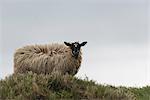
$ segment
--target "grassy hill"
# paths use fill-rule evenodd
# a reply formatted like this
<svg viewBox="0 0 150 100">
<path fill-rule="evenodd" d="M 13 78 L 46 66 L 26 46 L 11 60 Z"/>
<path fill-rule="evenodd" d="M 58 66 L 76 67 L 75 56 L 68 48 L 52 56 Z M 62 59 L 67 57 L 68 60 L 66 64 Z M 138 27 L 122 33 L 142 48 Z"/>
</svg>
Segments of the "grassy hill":
<svg viewBox="0 0 150 100">
<path fill-rule="evenodd" d="M 98 84 L 91 80 L 87 80 L 89 79 L 87 78 L 83 80 L 68 75 L 64 76 L 58 76 L 60 75 L 55 76 L 49 75 L 42 75 L 44 74 L 38 75 L 34 73 L 30 72 L 26 74 L 15 74 L 6 78 L 5 79 L 0 81 L 0 99 L 5 100 L 9 99 L 22 100 L 44 100 L 63 99 L 91 99 L 110 100 L 150 100 L 150 88 L 149 86 L 141 88 L 132 88 L 120 87 L 116 87 L 108 85 L 106 86 Z"/>
</svg>

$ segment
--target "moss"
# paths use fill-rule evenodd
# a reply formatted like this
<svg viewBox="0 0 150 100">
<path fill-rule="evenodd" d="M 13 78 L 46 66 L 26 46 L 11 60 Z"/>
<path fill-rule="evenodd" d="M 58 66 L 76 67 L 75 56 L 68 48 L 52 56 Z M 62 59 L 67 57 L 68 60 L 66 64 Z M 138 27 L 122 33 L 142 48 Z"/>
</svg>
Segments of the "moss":
<svg viewBox="0 0 150 100">
<path fill-rule="evenodd" d="M 29 72 L 25 74 L 15 74 L 8 77 L 3 80 L 0 80 L 0 99 L 12 99 L 19 100 L 23 99 L 24 100 L 28 100 L 32 99 L 33 100 L 38 100 L 57 99 L 92 99 L 111 100 L 148 100 L 150 99 L 149 94 L 150 96 L 150 87 L 136 88 L 116 87 L 107 85 L 107 86 L 96 84 L 94 81 L 90 80 L 87 78 L 83 80 L 68 75 L 64 76 L 60 76 L 58 75 L 56 76 L 40 74 L 39 75 L 31 72 Z"/>
</svg>

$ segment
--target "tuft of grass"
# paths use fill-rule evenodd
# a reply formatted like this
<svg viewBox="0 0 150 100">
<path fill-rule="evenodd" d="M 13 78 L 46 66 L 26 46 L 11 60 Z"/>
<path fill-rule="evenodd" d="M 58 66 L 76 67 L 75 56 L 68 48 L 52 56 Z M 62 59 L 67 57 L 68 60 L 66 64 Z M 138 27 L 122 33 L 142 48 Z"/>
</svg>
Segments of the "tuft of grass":
<svg viewBox="0 0 150 100">
<path fill-rule="evenodd" d="M 96 84 L 94 81 L 90 80 L 87 78 L 83 80 L 67 75 L 63 76 L 57 75 L 51 75 L 37 74 L 30 72 L 29 72 L 25 74 L 14 74 L 8 77 L 3 80 L 0 80 L 0 99 L 4 99 L 27 100 L 39 100 L 68 99 L 91 99 L 110 100 L 150 100 L 150 87 L 136 88 L 116 87 L 107 85 L 107 86 Z"/>
<path fill-rule="evenodd" d="M 150 86 L 145 86 L 147 87 L 139 88 L 130 88 L 130 92 L 131 90 L 136 96 L 138 100 L 150 100 Z"/>
</svg>

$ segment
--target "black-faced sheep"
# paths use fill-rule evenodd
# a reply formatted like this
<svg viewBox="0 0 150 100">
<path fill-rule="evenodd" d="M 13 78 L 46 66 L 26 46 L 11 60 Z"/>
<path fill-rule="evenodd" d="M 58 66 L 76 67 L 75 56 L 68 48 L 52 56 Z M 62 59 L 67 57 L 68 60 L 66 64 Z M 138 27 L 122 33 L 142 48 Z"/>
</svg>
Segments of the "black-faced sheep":
<svg viewBox="0 0 150 100">
<path fill-rule="evenodd" d="M 42 74 L 40 73 L 49 74 L 58 74 L 63 75 L 67 74 L 71 75 L 75 75 L 80 67 L 82 59 L 81 52 L 81 47 L 85 45 L 88 42 L 82 42 L 81 44 L 78 42 L 71 43 L 65 42 L 63 43 L 65 44 L 60 44 L 54 43 L 56 44 L 37 45 L 31 45 L 25 46 L 21 48 L 17 49 L 14 55 L 14 73 L 26 73 L 27 71 L 31 71 L 35 73 Z"/>
</svg>

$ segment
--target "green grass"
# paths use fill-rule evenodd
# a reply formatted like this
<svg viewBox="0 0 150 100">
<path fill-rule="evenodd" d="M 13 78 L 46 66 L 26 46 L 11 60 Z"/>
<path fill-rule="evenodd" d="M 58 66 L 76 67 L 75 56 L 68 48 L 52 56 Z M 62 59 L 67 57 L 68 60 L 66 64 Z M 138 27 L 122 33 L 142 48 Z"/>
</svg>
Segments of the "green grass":
<svg viewBox="0 0 150 100">
<path fill-rule="evenodd" d="M 35 74 L 35 73 L 30 72 L 26 74 L 15 74 L 4 79 L 5 80 L 0 80 L 0 100 L 2 99 L 6 100 L 10 99 L 21 100 L 44 100 L 63 99 L 76 99 L 74 100 L 83 99 L 90 99 L 109 100 L 150 100 L 150 87 L 136 88 L 116 87 L 113 86 L 96 84 L 94 81 L 90 80 L 87 78 L 83 80 L 68 75 L 64 76 L 56 76 L 40 74 L 40 75 Z"/>
</svg>

